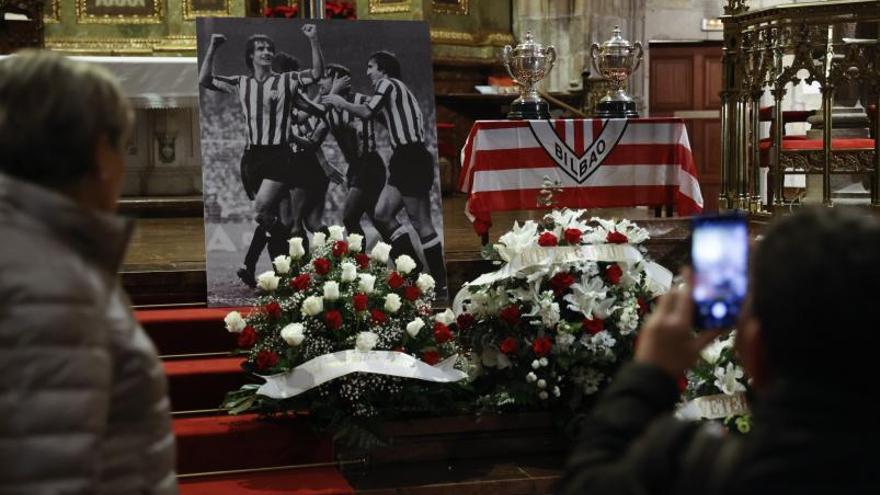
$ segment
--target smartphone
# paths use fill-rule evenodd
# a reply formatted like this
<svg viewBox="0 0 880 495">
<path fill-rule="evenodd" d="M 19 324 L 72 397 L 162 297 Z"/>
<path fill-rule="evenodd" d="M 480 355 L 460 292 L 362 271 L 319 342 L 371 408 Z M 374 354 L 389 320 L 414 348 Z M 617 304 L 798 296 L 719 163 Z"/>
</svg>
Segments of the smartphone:
<svg viewBox="0 0 880 495">
<path fill-rule="evenodd" d="M 749 239 L 746 217 L 737 215 L 698 217 L 693 220 L 691 255 L 693 268 L 692 295 L 695 308 L 695 326 L 699 329 L 713 329 L 728 328 L 735 324 L 745 298 L 748 282 L 748 257 Z"/>
</svg>

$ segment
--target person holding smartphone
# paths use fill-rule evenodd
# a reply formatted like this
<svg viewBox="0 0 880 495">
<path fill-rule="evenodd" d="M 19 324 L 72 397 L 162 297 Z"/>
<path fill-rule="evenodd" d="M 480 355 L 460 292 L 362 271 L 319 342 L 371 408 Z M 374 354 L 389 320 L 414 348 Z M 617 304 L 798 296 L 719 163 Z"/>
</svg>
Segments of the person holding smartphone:
<svg viewBox="0 0 880 495">
<path fill-rule="evenodd" d="M 758 244 L 751 261 L 749 293 L 737 325 L 736 349 L 752 384 L 752 431 L 745 436 L 726 437 L 717 424 L 680 421 L 671 414 L 680 397 L 675 383 L 696 361 L 699 351 L 721 333 L 721 329 L 693 332 L 695 316 L 699 319 L 690 287 L 677 287 L 661 298 L 641 332 L 633 363 L 625 365 L 581 427 L 581 439 L 572 452 L 556 494 L 653 494 L 880 493 L 880 471 L 875 468 L 871 452 L 880 440 L 880 428 L 876 420 L 880 407 L 873 396 L 874 373 L 865 363 L 873 362 L 880 340 L 874 322 L 880 286 L 880 219 L 862 211 L 838 208 L 804 209 L 773 224 Z"/>
</svg>

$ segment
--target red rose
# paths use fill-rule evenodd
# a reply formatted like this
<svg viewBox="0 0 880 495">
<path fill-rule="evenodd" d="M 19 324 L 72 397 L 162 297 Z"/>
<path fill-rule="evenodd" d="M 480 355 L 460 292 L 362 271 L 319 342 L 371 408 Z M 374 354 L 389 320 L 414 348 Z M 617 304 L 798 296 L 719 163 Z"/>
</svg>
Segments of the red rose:
<svg viewBox="0 0 880 495">
<path fill-rule="evenodd" d="M 333 330 L 340 328 L 342 324 L 342 314 L 337 310 L 327 310 L 324 316 L 325 322 L 328 327 Z"/>
<path fill-rule="evenodd" d="M 277 364 L 279 357 L 277 353 L 273 351 L 267 350 L 263 350 L 258 353 L 256 360 L 256 365 L 259 370 L 267 370 L 273 367 Z"/>
<path fill-rule="evenodd" d="M 564 229 L 564 237 L 567 243 L 572 245 L 576 245 L 581 243 L 583 232 L 579 229 L 574 228 Z"/>
<path fill-rule="evenodd" d="M 512 337 L 508 337 L 500 343 L 499 348 L 502 353 L 509 355 L 517 352 L 519 346 L 518 341 Z"/>
<path fill-rule="evenodd" d="M 435 322 L 434 327 L 434 335 L 436 343 L 443 343 L 448 341 L 452 339 L 452 334 L 450 331 L 449 327 L 441 322 Z"/>
<path fill-rule="evenodd" d="M 376 309 L 370 309 L 371 318 L 371 322 L 376 325 L 380 325 L 386 321 L 387 317 L 383 311 Z"/>
<path fill-rule="evenodd" d="M 237 344 L 239 348 L 245 349 L 249 349 L 256 343 L 257 337 L 255 329 L 251 326 L 246 326 L 241 333 L 237 336 Z"/>
<path fill-rule="evenodd" d="M 353 303 L 353 306 L 356 311 L 366 311 L 368 304 L 368 299 L 367 294 L 359 293 L 354 295 L 352 299 Z"/>
<path fill-rule="evenodd" d="M 558 295 L 568 288 L 573 284 L 575 280 L 573 276 L 569 273 L 565 272 L 560 272 L 555 275 L 551 278 L 549 283 L 554 293 Z"/>
<path fill-rule="evenodd" d="M 440 361 L 440 354 L 435 351 L 426 351 L 422 353 L 422 361 L 432 366 L 436 364 Z"/>
<path fill-rule="evenodd" d="M 388 278 L 388 284 L 391 289 L 395 290 L 401 287 L 405 283 L 405 279 L 397 272 L 391 272 Z"/>
<path fill-rule="evenodd" d="M 355 259 L 358 265 L 362 270 L 368 268 L 370 261 L 370 256 L 365 253 L 359 253 L 355 255 Z"/>
<path fill-rule="evenodd" d="M 414 286 L 407 286 L 404 291 L 404 298 L 411 301 L 415 301 L 417 299 L 421 296 L 421 291 L 418 287 Z"/>
<path fill-rule="evenodd" d="M 684 393 L 686 390 L 688 385 L 688 381 L 685 375 L 683 374 L 676 379 L 678 389 L 680 393 Z"/>
<path fill-rule="evenodd" d="M 280 318 L 282 313 L 281 308 L 278 302 L 272 301 L 265 305 L 264 309 L 267 314 L 274 319 Z"/>
<path fill-rule="evenodd" d="M 550 232 L 544 232 L 539 235 L 538 242 L 540 246 L 547 247 L 558 246 L 558 240 L 556 236 Z"/>
<path fill-rule="evenodd" d="M 582 323 L 583 330 L 592 335 L 595 335 L 604 330 L 604 320 L 597 318 L 589 319 L 591 318 L 585 318 Z"/>
<path fill-rule="evenodd" d="M 607 234 L 606 239 L 607 243 L 618 244 L 623 244 L 628 242 L 626 235 L 616 231 L 612 231 Z"/>
<path fill-rule="evenodd" d="M 499 314 L 499 318 L 511 325 L 517 325 L 520 321 L 520 312 L 517 306 L 513 305 L 510 305 L 501 310 Z"/>
<path fill-rule="evenodd" d="M 611 263 L 606 269 L 606 277 L 609 282 L 614 285 L 618 284 L 623 273 L 619 265 L 615 263 Z"/>
<path fill-rule="evenodd" d="M 532 349 L 537 356 L 541 357 L 545 356 L 549 354 L 552 348 L 552 340 L 548 337 L 542 337 L 534 339 L 532 346 Z"/>
<path fill-rule="evenodd" d="M 649 305 L 643 298 L 639 298 L 637 299 L 638 307 L 638 312 L 639 316 L 641 316 L 645 314 L 650 310 Z"/>
<path fill-rule="evenodd" d="M 333 244 L 332 251 L 333 255 L 338 258 L 343 256 L 348 253 L 349 248 L 347 241 L 337 241 Z"/>
<path fill-rule="evenodd" d="M 302 291 L 308 288 L 310 284 L 311 280 L 310 276 L 307 274 L 301 274 L 291 279 L 289 283 L 290 287 L 296 290 Z"/>
<path fill-rule="evenodd" d="M 325 275 L 329 272 L 330 268 L 330 261 L 324 258 L 316 258 L 312 263 L 315 270 L 319 275 Z"/>
<path fill-rule="evenodd" d="M 472 314 L 466 313 L 461 313 L 457 318 L 457 322 L 458 326 L 461 331 L 465 331 L 472 327 L 475 323 L 475 319 Z"/>
</svg>

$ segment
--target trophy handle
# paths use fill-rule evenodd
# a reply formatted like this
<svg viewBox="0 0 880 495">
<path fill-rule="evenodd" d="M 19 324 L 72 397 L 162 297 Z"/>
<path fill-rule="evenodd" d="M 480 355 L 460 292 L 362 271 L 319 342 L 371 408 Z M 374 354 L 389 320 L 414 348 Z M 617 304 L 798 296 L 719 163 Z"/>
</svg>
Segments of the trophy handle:
<svg viewBox="0 0 880 495">
<path fill-rule="evenodd" d="M 633 46 L 638 52 L 636 61 L 634 67 L 632 68 L 632 72 L 635 72 L 639 67 L 642 61 L 643 57 L 643 47 L 640 41 L 636 41 Z"/>
<path fill-rule="evenodd" d="M 554 45 L 549 45 L 545 48 L 549 56 L 548 66 L 545 72 L 549 72 L 553 67 L 557 58 L 557 54 Z"/>
<path fill-rule="evenodd" d="M 598 54 L 600 47 L 598 43 L 593 43 L 590 49 L 591 65 L 595 70 L 597 74 L 601 76 L 603 71 L 599 68 L 597 64 L 598 58 Z"/>
<path fill-rule="evenodd" d="M 510 45 L 506 45 L 501 52 L 501 58 L 505 68 L 515 84 L 521 86 L 523 86 L 513 73 L 510 67 L 509 62 L 510 57 L 513 49 Z"/>
</svg>

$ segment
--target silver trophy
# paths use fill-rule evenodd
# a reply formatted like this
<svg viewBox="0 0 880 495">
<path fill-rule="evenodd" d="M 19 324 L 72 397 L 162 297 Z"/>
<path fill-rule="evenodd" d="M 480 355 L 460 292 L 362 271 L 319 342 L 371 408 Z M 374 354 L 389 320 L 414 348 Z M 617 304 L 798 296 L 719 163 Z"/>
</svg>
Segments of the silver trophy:
<svg viewBox="0 0 880 495">
<path fill-rule="evenodd" d="M 643 48 L 640 42 L 631 43 L 622 37 L 619 26 L 615 26 L 611 38 L 601 44 L 593 43 L 590 52 L 593 65 L 598 72 L 609 82 L 610 87 L 605 97 L 601 99 L 597 105 L 597 116 L 603 118 L 623 118 L 638 117 L 635 101 L 627 95 L 623 87 L 625 82 L 636 69 L 640 66 L 643 55 Z"/>
<path fill-rule="evenodd" d="M 507 45 L 502 49 L 502 60 L 508 72 L 520 88 L 520 95 L 511 105 L 511 110 L 506 117 L 512 119 L 546 119 L 550 118 L 548 102 L 539 96 L 536 85 L 551 70 L 556 59 L 556 50 L 551 44 L 546 46 L 534 42 L 531 32 L 526 32 L 523 42 L 514 47 Z"/>
</svg>

